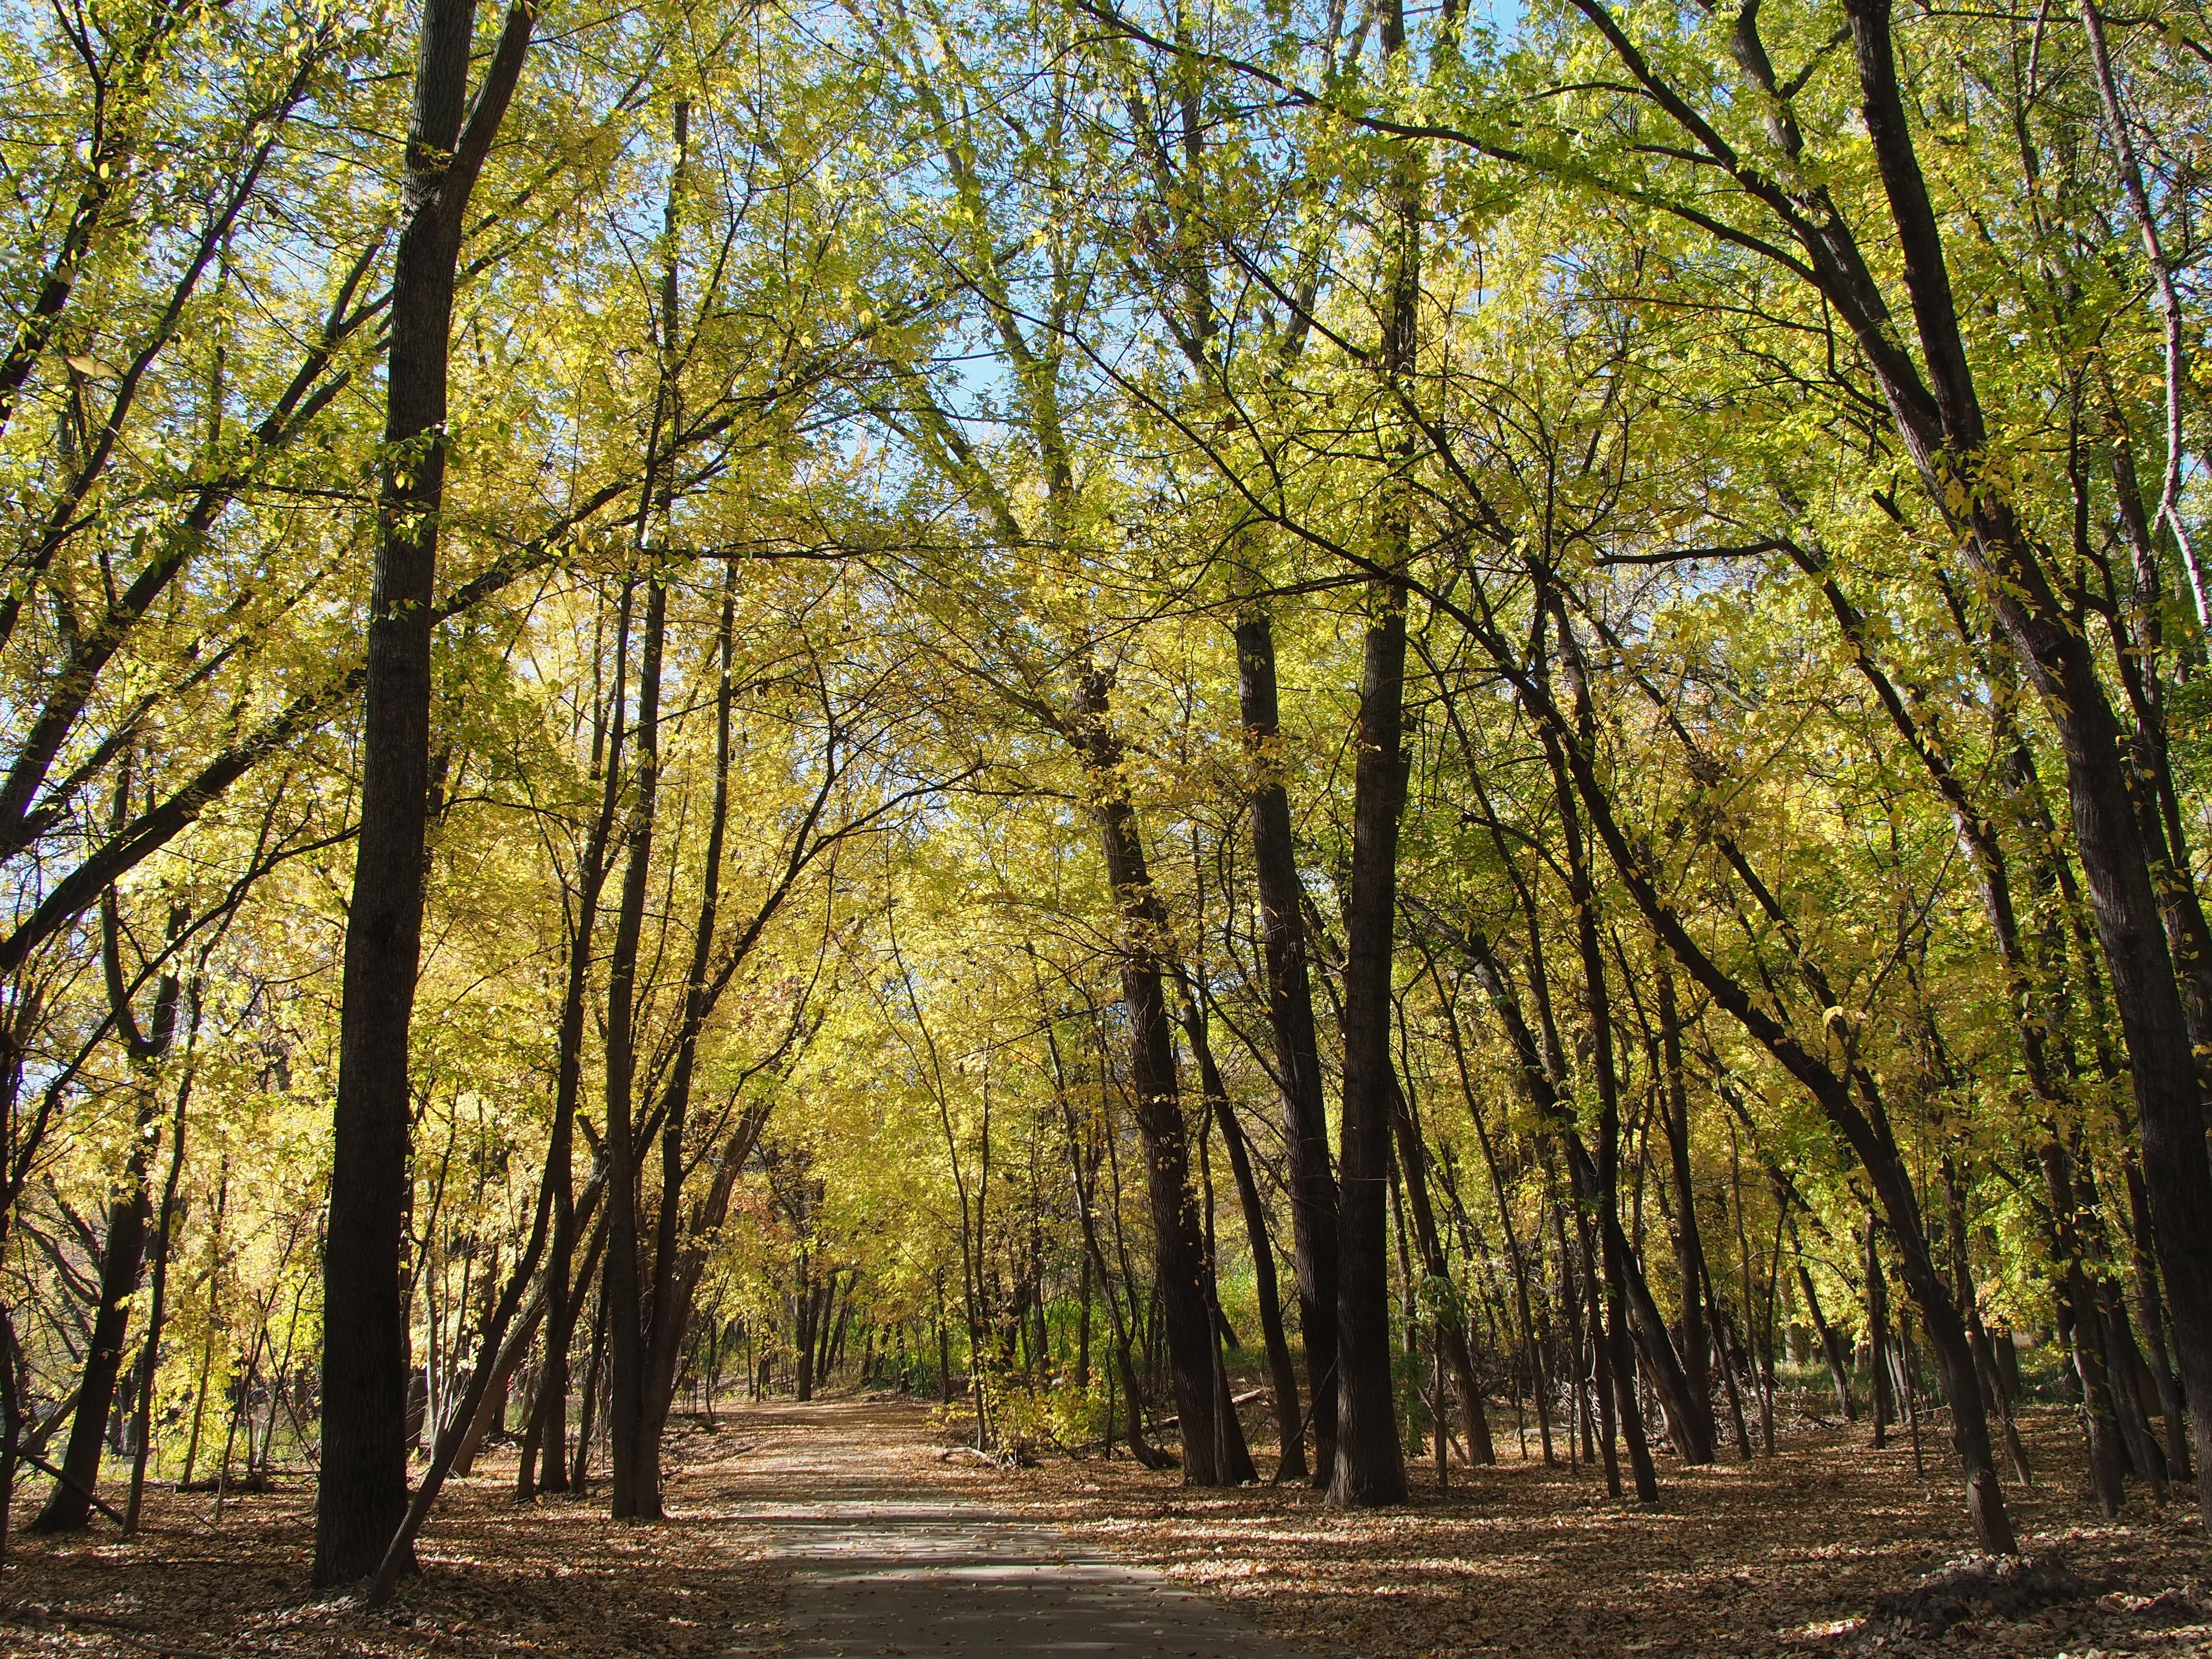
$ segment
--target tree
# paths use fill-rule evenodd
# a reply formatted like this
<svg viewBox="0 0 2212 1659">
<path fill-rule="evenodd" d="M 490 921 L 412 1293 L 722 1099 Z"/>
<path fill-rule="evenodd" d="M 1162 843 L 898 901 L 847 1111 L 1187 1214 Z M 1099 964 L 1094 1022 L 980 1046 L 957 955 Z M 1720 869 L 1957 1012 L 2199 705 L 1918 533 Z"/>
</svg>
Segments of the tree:
<svg viewBox="0 0 2212 1659">
<path fill-rule="evenodd" d="M 475 19 L 474 0 L 426 0 L 408 139 L 392 301 L 376 568 L 371 599 L 365 693 L 362 823 L 347 927 L 331 1212 L 325 1255 L 324 1440 L 317 1504 L 316 1584 L 345 1583 L 375 1570 L 405 1510 L 407 1334 L 402 1317 L 400 1250 L 411 1113 L 408 1038 L 420 949 L 425 829 L 429 795 L 430 650 L 439 518 L 445 492 L 447 353 L 457 270 L 471 197 L 520 77 L 537 13 L 526 3 L 508 10 L 484 77 L 471 99 L 467 87 Z"/>
</svg>

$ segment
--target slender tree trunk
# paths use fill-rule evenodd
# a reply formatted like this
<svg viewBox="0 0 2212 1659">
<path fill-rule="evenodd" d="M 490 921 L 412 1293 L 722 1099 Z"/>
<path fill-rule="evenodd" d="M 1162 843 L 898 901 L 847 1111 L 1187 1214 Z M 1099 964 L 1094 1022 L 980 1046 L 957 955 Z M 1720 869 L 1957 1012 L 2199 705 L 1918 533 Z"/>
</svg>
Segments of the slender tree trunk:
<svg viewBox="0 0 2212 1659">
<path fill-rule="evenodd" d="M 699 1032 L 709 1007 L 708 965 L 714 942 L 727 808 L 731 743 L 732 665 L 735 564 L 726 566 L 718 642 L 715 774 L 702 872 L 702 892 L 685 986 L 676 1058 L 663 1097 L 662 1178 L 636 1424 L 630 1430 L 638 1491 L 656 1494 L 647 1514 L 659 1516 L 660 1442 L 673 1397 L 681 1350 L 689 1326 L 696 1275 L 686 1264 L 682 1198 L 686 1162 L 684 1144 Z M 674 160 L 665 213 L 661 303 L 664 422 L 672 431 L 679 425 L 680 301 L 678 249 L 682 185 L 689 157 L 689 100 L 678 98 L 673 107 Z M 670 486 L 664 473 L 660 517 L 665 525 L 671 515 Z"/>
<path fill-rule="evenodd" d="M 1468 1462 L 1481 1465 L 1495 1464 L 1496 1457 L 1470 1344 L 1464 1307 L 1451 1279 L 1428 1188 L 1426 1149 L 1402 1088 L 1394 1088 L 1393 1116 L 1407 1207 L 1413 1224 L 1414 1242 L 1435 1302 L 1433 1324 L 1440 1357 L 1449 1368 L 1459 1399 Z"/>
<path fill-rule="evenodd" d="M 1306 1468 L 1297 1377 L 1282 1320 L 1273 1247 L 1267 1231 L 1267 1215 L 1241 1127 L 1225 1095 L 1216 1094 L 1215 1109 L 1238 1192 L 1254 1265 L 1263 1336 L 1269 1361 L 1279 1431 L 1277 1482 L 1305 1479 Z"/>
<path fill-rule="evenodd" d="M 674 1060 L 663 1096 L 662 1194 L 656 1237 L 646 1405 L 648 1419 L 640 1436 L 651 1440 L 657 1479 L 659 1439 L 673 1401 L 681 1350 L 702 1263 L 698 1243 L 703 1216 L 687 1222 L 681 1201 L 687 1164 L 685 1141 L 699 1036 L 713 1003 L 708 969 L 717 932 L 720 879 L 727 822 L 732 736 L 735 565 L 726 565 L 717 640 L 718 665 L 714 774 L 708 832 L 702 858 L 702 888 Z M 731 1147 L 740 1164 L 750 1147 Z"/>
<path fill-rule="evenodd" d="M 1847 1422 L 1856 1420 L 1856 1405 L 1850 1386 L 1850 1358 L 1842 1338 L 1824 1316 L 1799 1243 L 1796 1259 L 1801 1294 L 1830 1371 L 1839 1408 Z"/>
<path fill-rule="evenodd" d="M 595 1310 L 592 1341 L 582 1393 L 577 1441 L 568 1477 L 570 1492 L 580 1498 L 586 1492 L 592 1443 L 607 1394 L 605 1361 L 608 1328 L 608 1304 L 603 1285 Z"/>
<path fill-rule="evenodd" d="M 2123 1500 L 2125 1453 L 2118 1433 L 2117 1416 L 2109 1386 L 2100 1315 L 2083 1262 L 2081 1205 L 2075 1194 L 2069 1157 L 2055 1132 L 2045 1140 L 2041 1155 L 2051 1209 L 2055 1323 L 2072 1363 L 2079 1388 L 2091 1486 L 2106 1517 L 2116 1516 Z"/>
<path fill-rule="evenodd" d="M 1241 1470 L 1235 1466 L 1241 1434 L 1233 1447 L 1220 1444 L 1215 1404 L 1218 1364 L 1201 1221 L 1190 1175 L 1188 1140 L 1179 1096 L 1158 941 L 1168 933 L 1164 907 L 1152 882 L 1122 772 L 1121 744 L 1109 724 L 1109 681 L 1102 671 L 1087 666 L 1077 683 L 1077 715 L 1068 735 L 1085 761 L 1095 796 L 1091 808 L 1101 833 L 1107 872 L 1122 913 L 1121 988 L 1129 1028 L 1130 1078 L 1136 1120 L 1146 1152 L 1146 1187 L 1154 1227 L 1156 1283 L 1183 1441 L 1185 1481 L 1196 1486 L 1235 1485 L 1249 1477 L 1249 1454 Z"/>
<path fill-rule="evenodd" d="M 2178 1379 L 2169 1358 L 2165 1340 L 2164 1313 L 2148 1202 L 2139 1160 L 2130 1153 L 2124 1159 L 2124 1176 L 2130 1195 L 2130 1243 L 2133 1259 L 2136 1317 L 2142 1328 L 2166 1432 L 2166 1453 L 2174 1478 L 2186 1482 L 2195 1478 L 2188 1439 L 2188 1418 Z"/>
<path fill-rule="evenodd" d="M 179 987 L 173 973 L 164 973 L 157 982 L 150 1023 L 142 1030 L 133 1009 L 121 962 L 121 925 L 118 897 L 111 887 L 101 899 L 101 960 L 110 1010 L 118 1036 L 137 1074 L 141 1100 L 123 1180 L 112 1192 L 100 1260 L 98 1299 L 59 1479 L 29 1530 L 49 1534 L 82 1530 L 88 1522 L 121 1364 L 129 1314 L 142 1273 L 150 1212 L 146 1176 L 157 1110 L 154 1067 L 173 1042 Z M 119 769 L 114 818 L 119 826 L 125 817 L 131 774 L 127 763 Z M 170 913 L 173 940 L 186 918 L 179 907 Z"/>
<path fill-rule="evenodd" d="M 601 781 L 599 803 L 580 857 L 561 1015 L 557 1030 L 555 1103 L 547 1155 L 553 1189 L 553 1224 L 546 1274 L 544 1361 L 534 1415 L 540 1467 L 533 1483 L 518 1477 L 518 1494 L 527 1497 L 530 1486 L 555 1494 L 569 1490 L 566 1439 L 570 1352 L 582 1283 L 572 1286 L 578 1218 L 573 1172 L 575 1115 L 581 1091 L 582 1056 L 594 939 L 622 783 L 625 700 L 634 584 L 625 581 L 617 607 L 612 689 L 605 704 L 594 711 L 593 759 Z"/>
<path fill-rule="evenodd" d="M 1682 1285 L 1680 1358 L 1685 1378 L 1686 1407 L 1696 1417 L 1696 1429 L 1709 1447 L 1715 1439 L 1711 1412 L 1710 1339 L 1704 1320 L 1703 1297 L 1692 1288 L 1705 1279 L 1707 1271 L 1692 1164 L 1689 1107 L 1682 1061 L 1680 1022 L 1671 963 L 1662 945 L 1655 954 L 1654 970 L 1663 1077 L 1660 1097 L 1674 1187 L 1673 1239 L 1680 1280 Z"/>
<path fill-rule="evenodd" d="M 640 1174 L 635 1141 L 635 994 L 638 959 L 652 852 L 659 784 L 659 704 L 666 611 L 666 585 L 659 570 L 650 571 L 635 729 L 636 750 L 635 789 L 626 837 L 626 862 L 610 966 L 605 1038 L 605 1102 L 609 1229 L 601 1316 L 605 1323 L 608 1379 L 606 1418 L 611 1467 L 611 1513 L 616 1519 L 658 1519 L 660 1514 L 659 1486 L 643 1484 L 650 1474 L 637 1443 L 645 1380 L 638 1214 Z"/>
<path fill-rule="evenodd" d="M 132 1470 L 124 1527 L 125 1535 L 135 1535 L 140 1516 L 153 1433 L 153 1397 L 159 1370 L 160 1346 L 167 1316 L 167 1273 L 177 1215 L 177 1195 L 184 1164 L 186 1117 L 196 1069 L 198 1033 L 202 1007 L 200 983 L 196 980 L 189 994 L 190 1008 L 182 1071 L 170 1125 L 168 1159 L 156 1216 L 148 1312 L 138 1364 Z"/>
<path fill-rule="evenodd" d="M 1620 1298 L 1624 1330 L 1631 1319 L 1678 1452 L 1687 1464 L 1710 1463 L 1713 1457 L 1710 1401 L 1693 1398 L 1681 1362 L 1644 1279 L 1641 1264 L 1620 1224 L 1618 1202 L 1620 1110 L 1611 1000 L 1597 915 L 1597 898 L 1566 748 L 1571 742 L 1586 757 L 1595 744 L 1595 716 L 1581 657 L 1563 604 L 1554 593 L 1549 605 L 1571 702 L 1573 728 L 1570 733 L 1547 727 L 1542 735 L 1560 812 L 1583 977 L 1591 1063 L 1599 1099 L 1599 1147 L 1593 1161 L 1569 1116 L 1560 1117 L 1561 1135 L 1583 1205 L 1589 1206 L 1598 1228 L 1601 1267 L 1609 1300 Z M 1623 1407 L 1624 1426 L 1634 1463 L 1640 1502 L 1656 1500 L 1656 1477 L 1650 1474 L 1640 1414 Z M 1615 1359 L 1616 1380 L 1633 1376 L 1628 1366 Z M 1549 672 L 1540 658 L 1534 674 L 1542 682 Z M 1608 1318 L 1605 1329 L 1609 1340 L 1614 1322 Z"/>
<path fill-rule="evenodd" d="M 1132 1456 L 1147 1469 L 1165 1467 L 1169 1460 L 1148 1443 L 1144 1431 L 1142 1397 L 1133 1358 L 1131 1335 L 1097 1229 L 1095 1203 L 1095 1161 L 1092 1177 L 1085 1179 L 1079 1121 L 1064 1085 L 1059 1090 L 1066 1129 L 1070 1167 L 1086 1257 L 1096 1273 L 1105 1300 L 1111 1333 L 1114 1364 L 1122 1382 L 1127 1440 Z M 940 1372 L 945 1379 L 945 1404 L 950 1401 L 950 1376 L 940 1274 L 939 1284 L 939 1344 Z M 1111 1390 L 1110 1373 L 1107 1441 L 1109 1451 L 1113 1437 Z M 1055 1042 L 1051 1048 L 1058 1078 L 1059 1050 Z"/>
<path fill-rule="evenodd" d="M 99 1275 L 99 1296 L 59 1478 L 28 1531 L 48 1534 L 79 1531 L 88 1526 L 103 1456 L 108 1415 L 120 1370 L 130 1308 L 137 1291 L 149 1218 L 146 1179 L 146 1130 L 152 1120 L 150 1094 L 142 1109 L 124 1177 L 111 1200 Z"/>
<path fill-rule="evenodd" d="M 1299 881 L 1282 756 L 1272 620 L 1261 611 L 1241 619 L 1237 627 L 1241 714 L 1255 780 L 1251 796 L 1252 836 L 1268 993 L 1268 1012 L 1284 1098 L 1285 1148 L 1291 1206 L 1293 1256 L 1316 1445 L 1312 1480 L 1326 1486 L 1333 1468 L 1336 1428 L 1336 1305 L 1338 1195 L 1329 1154 L 1323 1079 L 1318 1050 Z"/>
</svg>

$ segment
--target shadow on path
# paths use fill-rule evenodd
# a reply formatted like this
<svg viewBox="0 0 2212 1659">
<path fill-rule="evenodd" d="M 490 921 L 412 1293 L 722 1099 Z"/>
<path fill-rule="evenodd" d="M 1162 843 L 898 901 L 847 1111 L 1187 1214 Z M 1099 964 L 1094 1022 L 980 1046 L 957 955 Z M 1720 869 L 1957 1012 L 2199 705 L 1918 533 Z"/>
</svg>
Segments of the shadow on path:
<svg viewBox="0 0 2212 1659">
<path fill-rule="evenodd" d="M 740 1460 L 737 1517 L 766 1530 L 791 1570 L 784 1606 L 792 1659 L 838 1659 L 880 1655 L 1174 1656 L 1181 1659 L 1299 1659 L 1227 1608 L 1176 1587 L 1161 1573 L 1114 1559 L 1073 1541 L 1054 1527 L 1003 1517 L 987 1505 L 929 1490 L 926 1418 L 911 1408 L 839 1401 L 745 1411 L 732 1427 L 752 1445 Z"/>
</svg>

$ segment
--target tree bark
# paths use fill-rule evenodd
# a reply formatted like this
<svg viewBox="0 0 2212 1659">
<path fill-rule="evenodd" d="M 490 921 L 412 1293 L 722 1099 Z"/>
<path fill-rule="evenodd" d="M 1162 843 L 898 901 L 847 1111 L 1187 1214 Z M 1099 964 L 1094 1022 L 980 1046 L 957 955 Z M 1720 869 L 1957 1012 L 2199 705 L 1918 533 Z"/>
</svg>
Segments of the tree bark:
<svg viewBox="0 0 2212 1659">
<path fill-rule="evenodd" d="M 607 1152 L 609 1230 L 602 1294 L 608 1376 L 606 1418 L 611 1467 L 611 1514 L 616 1519 L 659 1519 L 661 1511 L 659 1486 L 636 1440 L 646 1380 L 638 1219 L 640 1174 L 635 1149 L 635 1097 L 636 976 L 658 800 L 659 693 L 665 629 L 666 588 L 660 571 L 650 571 L 635 720 L 635 791 L 626 834 L 626 862 L 610 965 L 605 1040 L 605 1133 Z"/>
<path fill-rule="evenodd" d="M 157 982 L 150 1024 L 142 1031 L 132 1010 L 120 959 L 120 920 L 116 896 L 111 888 L 102 901 L 102 961 L 109 1002 L 121 1042 L 137 1073 L 141 1097 L 123 1178 L 112 1192 L 100 1255 L 96 1310 L 82 1370 L 70 1436 L 55 1486 L 28 1530 L 48 1534 L 83 1529 L 89 1522 L 131 1307 L 140 1279 L 151 1214 L 146 1175 L 158 1108 L 152 1066 L 172 1046 L 179 988 L 174 974 L 164 973 Z M 118 817 L 121 817 L 130 773 L 125 766 L 118 793 Z M 183 925 L 181 913 L 172 913 L 172 935 Z"/>
<path fill-rule="evenodd" d="M 1917 330 L 1929 368 L 1929 392 L 1890 346 L 1875 357 L 1897 428 L 1936 501 L 1968 535 L 1965 544 L 1983 574 L 1998 619 L 2053 721 L 2066 763 L 2073 828 L 2130 1059 L 2146 1176 L 2185 1391 L 2200 1447 L 2212 1443 L 2212 1163 L 2205 1150 L 2205 1117 L 2186 1013 L 2123 760 L 2123 740 L 2087 638 L 2071 623 L 2004 491 L 1983 475 L 1988 437 L 1959 325 L 1938 224 L 1916 155 L 1896 74 L 1889 0 L 1846 0 L 1869 137 L 1895 223 Z M 2212 1458 L 2197 1458 L 2200 1516 L 2212 1525 Z M 1855 333 L 1878 335 L 1886 318 L 1854 321 Z"/>
<path fill-rule="evenodd" d="M 408 1338 L 400 1283 L 410 1141 L 409 1037 L 421 937 L 428 803 L 431 641 L 436 548 L 446 459 L 447 367 L 456 270 L 469 197 L 520 76 L 535 15 L 526 1 L 511 8 L 474 104 L 466 100 L 475 15 L 474 0 L 426 0 L 404 166 L 392 299 L 376 557 L 368 617 L 360 830 L 344 951 L 331 1202 L 325 1243 L 321 1451 L 313 1583 L 326 1588 L 374 1571 L 407 1510 L 405 1408 Z"/>
<path fill-rule="evenodd" d="M 1121 769 L 1122 749 L 1109 722 L 1109 678 L 1099 668 L 1087 665 L 1077 680 L 1076 711 L 1067 735 L 1085 763 L 1109 878 L 1123 921 L 1121 976 L 1123 1004 L 1129 1024 L 1130 1074 L 1135 1117 L 1146 1153 L 1146 1189 L 1154 1226 L 1156 1282 L 1183 1441 L 1186 1483 L 1197 1486 L 1237 1485 L 1255 1477 L 1239 1432 L 1225 1445 L 1215 1407 L 1218 1364 L 1201 1221 L 1190 1175 L 1188 1139 L 1180 1101 L 1158 945 L 1169 934 L 1164 908 L 1152 884 Z"/>
<path fill-rule="evenodd" d="M 569 1490 L 566 1437 L 570 1350 L 578 1310 L 572 1287 L 578 1218 L 574 1184 L 574 1143 L 594 939 L 623 776 L 625 698 L 634 585 L 625 581 L 617 606 L 612 692 L 601 713 L 592 749 L 601 782 L 599 803 L 580 855 L 561 1013 L 557 1030 L 555 1103 L 547 1152 L 554 1196 L 553 1226 L 547 1267 L 544 1358 L 535 1416 L 539 1468 L 533 1482 L 519 1475 L 519 1492 L 527 1497 L 530 1487 L 556 1493 Z"/>
<path fill-rule="evenodd" d="M 1434 1297 L 1433 1321 L 1440 1354 L 1450 1370 L 1460 1401 L 1462 1429 L 1470 1462 L 1486 1466 L 1497 1462 L 1469 1339 L 1464 1308 L 1450 1276 L 1428 1188 L 1426 1149 L 1402 1087 L 1394 1085 L 1392 1114 L 1407 1207 L 1413 1224 L 1414 1243 Z"/>
<path fill-rule="evenodd" d="M 1254 1261 L 1263 1338 L 1268 1357 L 1278 1426 L 1279 1461 L 1275 1480 L 1304 1480 L 1307 1473 L 1297 1378 L 1282 1320 L 1273 1247 L 1267 1233 L 1266 1214 L 1245 1141 L 1233 1110 L 1224 1097 L 1217 1101 L 1217 1109 L 1241 1205 Z"/>
<path fill-rule="evenodd" d="M 1704 1316 L 1703 1298 L 1695 1289 L 1707 1276 L 1691 1157 L 1689 1104 L 1683 1072 L 1680 1020 L 1671 964 L 1662 945 L 1656 954 L 1654 968 L 1663 1076 L 1660 1096 L 1674 1186 L 1673 1240 L 1682 1292 L 1680 1358 L 1686 1384 L 1686 1408 L 1696 1415 L 1696 1427 L 1707 1448 L 1717 1439 L 1711 1417 L 1709 1363 L 1712 1346 Z"/>
<path fill-rule="evenodd" d="M 1842 1338 L 1823 1314 L 1800 1246 L 1796 1255 L 1801 1294 L 1828 1366 L 1840 1409 L 1846 1421 L 1856 1421 L 1856 1408 L 1850 1389 L 1850 1362 Z"/>
<path fill-rule="evenodd" d="M 1325 1487 L 1333 1468 L 1336 1431 L 1336 1310 L 1338 1194 L 1329 1153 L 1323 1079 L 1318 1050 L 1299 881 L 1281 751 L 1275 653 L 1271 619 L 1257 611 L 1237 623 L 1240 710 L 1255 779 L 1251 794 L 1252 837 L 1268 993 L 1268 1013 L 1283 1094 L 1294 1265 L 1315 1440 L 1312 1480 Z"/>
</svg>

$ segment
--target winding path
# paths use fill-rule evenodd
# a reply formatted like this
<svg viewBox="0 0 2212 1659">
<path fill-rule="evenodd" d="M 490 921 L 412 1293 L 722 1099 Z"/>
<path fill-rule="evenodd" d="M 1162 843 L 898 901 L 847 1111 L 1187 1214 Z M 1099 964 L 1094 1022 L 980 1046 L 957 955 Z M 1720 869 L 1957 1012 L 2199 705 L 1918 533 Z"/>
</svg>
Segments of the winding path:
<svg viewBox="0 0 2212 1659">
<path fill-rule="evenodd" d="M 808 1407 L 757 1407 L 743 1413 L 740 1434 L 752 1443 L 738 1460 L 739 1504 L 732 1516 L 764 1529 L 790 1568 L 785 1602 L 789 1659 L 862 1659 L 874 1655 L 1039 1655 L 1121 1659 L 1301 1659 L 1218 1603 L 1177 1588 L 1161 1573 L 1120 1562 L 1073 1541 L 1055 1528 L 1006 1516 L 984 1504 L 931 1489 L 921 1466 L 921 1416 L 912 1410 L 837 1401 Z"/>
</svg>

